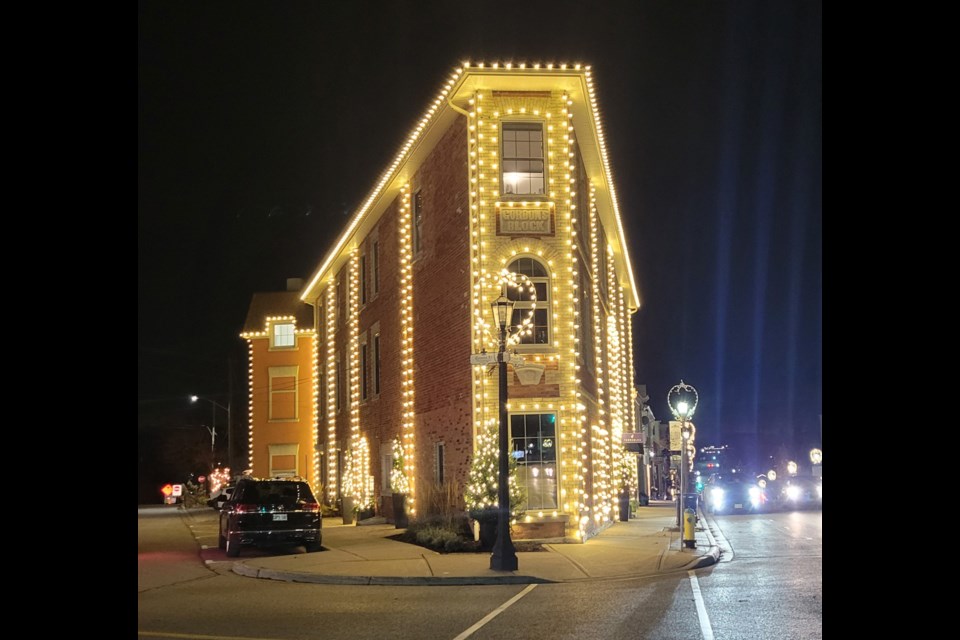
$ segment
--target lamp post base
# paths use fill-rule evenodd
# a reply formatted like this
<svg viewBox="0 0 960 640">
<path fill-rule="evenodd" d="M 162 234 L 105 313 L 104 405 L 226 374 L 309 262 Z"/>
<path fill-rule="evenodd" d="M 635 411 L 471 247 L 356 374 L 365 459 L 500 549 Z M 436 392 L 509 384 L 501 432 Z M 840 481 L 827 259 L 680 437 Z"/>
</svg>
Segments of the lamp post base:
<svg viewBox="0 0 960 640">
<path fill-rule="evenodd" d="M 504 545 L 502 536 L 498 536 L 497 542 L 494 544 L 493 551 L 490 562 L 490 569 L 500 571 L 516 571 L 518 568 L 518 561 L 515 548 L 509 540 Z"/>
</svg>

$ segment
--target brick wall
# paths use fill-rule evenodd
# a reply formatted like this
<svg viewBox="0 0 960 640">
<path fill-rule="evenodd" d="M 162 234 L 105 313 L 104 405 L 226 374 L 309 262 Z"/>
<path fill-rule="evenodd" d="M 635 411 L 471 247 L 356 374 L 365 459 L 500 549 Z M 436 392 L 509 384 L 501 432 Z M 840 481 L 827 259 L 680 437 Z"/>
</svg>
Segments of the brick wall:
<svg viewBox="0 0 960 640">
<path fill-rule="evenodd" d="M 442 441 L 445 446 L 445 478 L 462 484 L 466 478 L 472 453 L 472 412 L 470 355 L 471 351 L 469 244 L 470 240 L 466 122 L 462 115 L 452 124 L 411 181 L 412 193 L 420 191 L 423 199 L 422 249 L 413 259 L 414 370 L 417 483 L 433 482 L 436 475 L 435 444 Z"/>
</svg>

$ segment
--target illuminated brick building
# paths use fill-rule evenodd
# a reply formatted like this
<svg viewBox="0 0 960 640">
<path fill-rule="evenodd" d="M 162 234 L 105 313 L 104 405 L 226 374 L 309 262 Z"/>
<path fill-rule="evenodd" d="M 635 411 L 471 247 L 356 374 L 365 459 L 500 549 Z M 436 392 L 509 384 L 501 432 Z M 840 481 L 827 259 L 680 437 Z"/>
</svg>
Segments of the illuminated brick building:
<svg viewBox="0 0 960 640">
<path fill-rule="evenodd" d="M 380 512 L 391 518 L 389 475 L 393 439 L 402 442 L 414 514 L 424 486 L 452 481 L 464 486 L 478 429 L 498 421 L 497 374 L 487 366 L 470 366 L 470 354 L 498 349 L 490 303 L 505 293 L 518 300 L 513 319 L 529 319 L 530 328 L 511 349 L 524 356 L 525 364 L 509 370 L 509 413 L 519 481 L 527 491 L 527 508 L 518 528 L 540 536 L 585 539 L 616 518 L 621 431 L 634 428 L 631 314 L 640 307 L 589 67 L 577 65 L 463 65 L 455 70 L 302 289 L 299 298 L 314 309 L 311 328 L 295 323 L 301 343 L 317 341 L 316 381 L 312 381 L 313 397 L 316 441 L 302 442 L 298 451 L 315 450 L 314 469 L 300 469 L 300 474 L 321 481 L 326 501 L 334 504 L 344 491 L 344 474 L 350 473 L 349 492 L 360 502 L 373 501 Z M 257 464 L 272 441 L 271 425 L 252 422 L 251 463 L 257 476 L 267 472 Z M 504 289 L 499 276 L 503 269 L 524 275 L 536 297 Z M 261 414 L 254 396 L 253 417 Z"/>
</svg>

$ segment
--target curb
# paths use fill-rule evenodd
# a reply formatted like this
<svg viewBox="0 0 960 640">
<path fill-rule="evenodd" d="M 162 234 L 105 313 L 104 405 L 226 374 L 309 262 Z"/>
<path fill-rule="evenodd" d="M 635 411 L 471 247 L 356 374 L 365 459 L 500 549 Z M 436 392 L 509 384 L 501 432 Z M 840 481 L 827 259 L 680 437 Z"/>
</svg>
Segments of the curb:
<svg viewBox="0 0 960 640">
<path fill-rule="evenodd" d="M 557 582 L 531 576 L 520 575 L 445 577 L 430 576 L 416 577 L 388 576 L 339 576 L 292 572 L 255 568 L 242 563 L 235 563 L 231 571 L 240 576 L 290 582 L 321 584 L 399 586 L 463 586 L 541 584 L 549 584 Z"/>
</svg>

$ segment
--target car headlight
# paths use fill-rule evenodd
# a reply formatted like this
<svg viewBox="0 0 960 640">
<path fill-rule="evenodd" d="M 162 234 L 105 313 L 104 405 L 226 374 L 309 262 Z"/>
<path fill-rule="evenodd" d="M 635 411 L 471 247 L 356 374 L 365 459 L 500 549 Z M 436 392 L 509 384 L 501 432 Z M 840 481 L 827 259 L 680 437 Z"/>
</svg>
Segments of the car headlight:
<svg viewBox="0 0 960 640">
<path fill-rule="evenodd" d="M 800 498 L 801 492 L 800 488 L 794 485 L 791 485 L 785 488 L 785 492 L 788 498 L 792 500 L 796 500 Z"/>
<path fill-rule="evenodd" d="M 722 488 L 716 487 L 711 490 L 710 495 L 714 508 L 721 508 L 723 504 L 724 496 L 724 492 Z"/>
<path fill-rule="evenodd" d="M 753 486 L 748 489 L 749 498 L 752 506 L 757 507 L 761 504 L 761 497 L 762 493 L 759 487 Z"/>
</svg>

